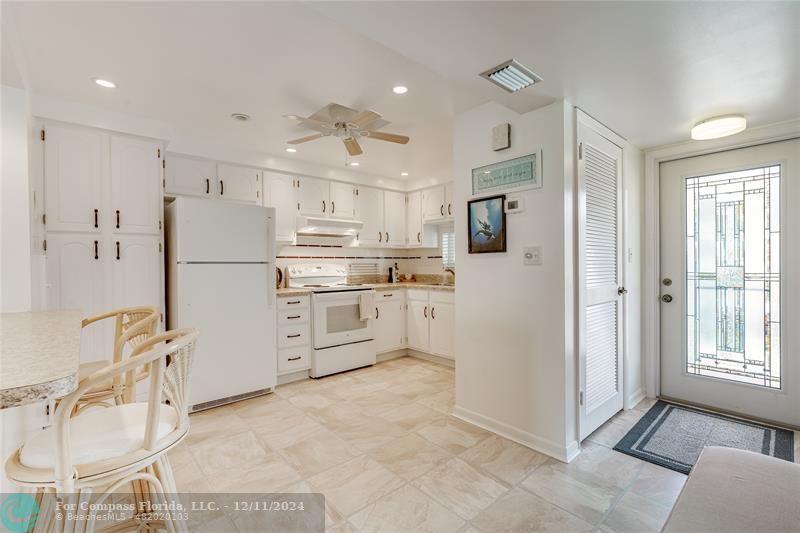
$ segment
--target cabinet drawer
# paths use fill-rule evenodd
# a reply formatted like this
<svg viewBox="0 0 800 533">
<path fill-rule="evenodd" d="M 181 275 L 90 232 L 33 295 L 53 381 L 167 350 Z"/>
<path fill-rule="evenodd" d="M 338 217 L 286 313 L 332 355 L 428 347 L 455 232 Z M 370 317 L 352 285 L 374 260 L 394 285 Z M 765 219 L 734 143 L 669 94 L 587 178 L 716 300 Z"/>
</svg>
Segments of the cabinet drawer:
<svg viewBox="0 0 800 533">
<path fill-rule="evenodd" d="M 278 373 L 282 374 L 306 369 L 310 368 L 310 355 L 308 346 L 284 349 L 278 351 Z"/>
<path fill-rule="evenodd" d="M 376 291 L 375 300 L 377 305 L 382 302 L 393 301 L 402 301 L 404 298 L 404 293 L 403 289 L 396 289 L 391 290 L 384 290 Z"/>
<path fill-rule="evenodd" d="M 284 326 L 278 328 L 278 340 L 277 344 L 279 349 L 290 347 L 306 345 L 310 344 L 310 331 L 307 324 L 292 326 Z"/>
<path fill-rule="evenodd" d="M 310 309 L 307 307 L 300 307 L 298 304 L 297 309 L 291 309 L 284 311 L 279 311 L 278 316 L 278 324 L 281 326 L 285 325 L 306 324 L 309 322 L 310 314 Z"/>
<path fill-rule="evenodd" d="M 301 308 L 308 308 L 310 304 L 310 298 L 306 295 L 301 296 L 294 296 L 278 297 L 278 310 L 280 311 L 295 310 Z"/>
<path fill-rule="evenodd" d="M 409 288 L 407 291 L 407 297 L 409 300 L 424 301 L 428 301 L 428 290 L 424 289 L 413 289 Z"/>
<path fill-rule="evenodd" d="M 430 293 L 430 299 L 431 303 L 445 303 L 454 304 L 454 292 L 446 291 L 441 291 L 431 290 Z"/>
</svg>

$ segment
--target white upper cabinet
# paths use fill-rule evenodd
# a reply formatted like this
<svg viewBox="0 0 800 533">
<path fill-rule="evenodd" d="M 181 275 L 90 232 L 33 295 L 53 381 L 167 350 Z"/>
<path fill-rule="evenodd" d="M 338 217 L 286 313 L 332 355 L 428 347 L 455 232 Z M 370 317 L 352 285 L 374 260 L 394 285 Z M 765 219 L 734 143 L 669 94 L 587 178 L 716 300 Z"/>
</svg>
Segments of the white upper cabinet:
<svg viewBox="0 0 800 533">
<path fill-rule="evenodd" d="M 103 224 L 109 219 L 104 211 L 103 200 L 104 178 L 107 166 L 108 135 L 99 130 L 59 124 L 46 126 L 44 149 L 45 210 L 47 230 L 59 231 L 84 231 L 99 232 Z"/>
<path fill-rule="evenodd" d="M 216 196 L 217 184 L 216 166 L 213 161 L 174 154 L 166 154 L 165 169 L 165 194 L 205 197 L 211 197 Z"/>
<path fill-rule="evenodd" d="M 356 187 L 351 184 L 336 182 L 330 182 L 330 209 L 329 214 L 331 218 L 346 219 L 351 219 L 355 218 L 355 195 Z"/>
<path fill-rule="evenodd" d="M 260 203 L 260 177 L 261 171 L 256 168 L 225 164 L 217 164 L 217 194 L 220 199 L 251 203 Z"/>
<path fill-rule="evenodd" d="M 275 228 L 276 232 L 276 242 L 294 243 L 295 239 L 297 212 L 297 205 L 295 199 L 295 190 L 296 178 L 285 174 L 263 171 L 264 195 L 264 206 L 275 208 L 276 212 Z"/>
<path fill-rule="evenodd" d="M 417 191 L 407 194 L 407 243 L 409 247 L 418 247 L 422 246 L 422 236 L 423 232 L 422 215 L 421 192 Z"/>
<path fill-rule="evenodd" d="M 400 192 L 386 191 L 384 194 L 385 215 L 384 244 L 391 247 L 403 247 L 407 244 L 406 237 L 407 232 L 406 221 L 406 195 Z"/>
<path fill-rule="evenodd" d="M 384 191 L 367 187 L 357 187 L 358 191 L 356 198 L 356 219 L 363 221 L 363 228 L 359 231 L 358 242 L 360 246 L 383 246 L 385 243 L 384 226 L 385 222 L 384 217 Z"/>
<path fill-rule="evenodd" d="M 159 142 L 115 135 L 110 137 L 111 171 L 111 203 L 112 231 L 118 233 L 159 234 L 162 204 L 160 196 L 161 178 L 161 154 Z"/>
<path fill-rule="evenodd" d="M 314 178 L 301 177 L 296 179 L 297 186 L 295 192 L 296 196 L 296 200 L 299 205 L 298 209 L 300 214 L 311 216 L 328 216 L 330 205 L 329 193 L 330 195 L 330 182 L 326 180 Z"/>
<path fill-rule="evenodd" d="M 160 270 L 161 261 L 160 238 L 156 236 L 130 235 L 119 235 L 112 242 L 112 249 L 108 250 L 106 259 L 111 262 L 112 270 L 111 298 L 112 308 L 119 308 L 133 306 L 148 306 L 161 307 L 160 281 L 161 277 Z"/>
<path fill-rule="evenodd" d="M 424 222 L 436 222 L 446 219 L 445 186 L 437 186 L 422 191 L 422 213 Z"/>
<path fill-rule="evenodd" d="M 451 182 L 445 185 L 445 215 L 447 220 L 453 220 L 454 216 L 454 212 L 455 208 L 453 204 L 453 183 Z"/>
</svg>

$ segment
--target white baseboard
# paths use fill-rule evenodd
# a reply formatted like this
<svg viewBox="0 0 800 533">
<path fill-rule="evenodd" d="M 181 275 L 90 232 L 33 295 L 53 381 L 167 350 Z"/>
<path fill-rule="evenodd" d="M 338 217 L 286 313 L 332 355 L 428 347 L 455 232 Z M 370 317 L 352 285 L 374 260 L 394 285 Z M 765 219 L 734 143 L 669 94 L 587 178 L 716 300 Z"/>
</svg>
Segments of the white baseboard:
<svg viewBox="0 0 800 533">
<path fill-rule="evenodd" d="M 302 370 L 295 372 L 277 376 L 277 384 L 278 386 L 287 384 L 293 382 L 302 380 L 309 379 L 309 370 Z"/>
<path fill-rule="evenodd" d="M 380 363 L 394 359 L 396 359 L 408 355 L 406 348 L 394 351 L 382 353 L 376 355 L 376 363 Z"/>
<path fill-rule="evenodd" d="M 640 388 L 630 395 L 626 401 L 624 406 L 626 410 L 628 409 L 632 409 L 646 397 L 645 392 L 642 388 Z"/>
<path fill-rule="evenodd" d="M 417 351 L 412 349 L 407 349 L 407 355 L 413 357 L 437 364 L 448 367 L 453 368 L 455 367 L 455 361 L 451 359 Z"/>
<path fill-rule="evenodd" d="M 453 410 L 453 416 L 525 446 L 561 461 L 568 463 L 580 453 L 580 444 L 575 441 L 564 447 L 550 440 L 519 429 L 497 420 L 474 412 L 456 405 Z"/>
</svg>

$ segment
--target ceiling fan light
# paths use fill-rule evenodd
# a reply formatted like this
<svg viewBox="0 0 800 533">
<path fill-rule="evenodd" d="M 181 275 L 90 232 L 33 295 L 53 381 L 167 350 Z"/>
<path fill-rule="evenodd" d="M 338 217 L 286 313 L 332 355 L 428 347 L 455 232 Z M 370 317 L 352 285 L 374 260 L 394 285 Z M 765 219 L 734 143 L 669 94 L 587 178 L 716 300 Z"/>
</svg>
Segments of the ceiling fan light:
<svg viewBox="0 0 800 533">
<path fill-rule="evenodd" d="M 409 175 L 409 173 L 405 171 L 404 171 L 399 174 L 404 177 L 405 177 Z"/>
<path fill-rule="evenodd" d="M 721 138 L 740 133 L 746 129 L 746 119 L 740 115 L 726 115 L 724 116 L 714 117 L 697 123 L 691 130 L 691 138 L 694 140 L 707 140 Z"/>
<path fill-rule="evenodd" d="M 351 162 L 347 164 L 349 165 L 347 166 L 352 166 L 357 167 L 355 166 L 360 166 L 360 163 L 358 162 Z"/>
<path fill-rule="evenodd" d="M 297 151 L 297 149 L 291 147 L 287 147 L 286 149 L 285 147 L 285 151 L 289 153 L 296 153 Z"/>
</svg>

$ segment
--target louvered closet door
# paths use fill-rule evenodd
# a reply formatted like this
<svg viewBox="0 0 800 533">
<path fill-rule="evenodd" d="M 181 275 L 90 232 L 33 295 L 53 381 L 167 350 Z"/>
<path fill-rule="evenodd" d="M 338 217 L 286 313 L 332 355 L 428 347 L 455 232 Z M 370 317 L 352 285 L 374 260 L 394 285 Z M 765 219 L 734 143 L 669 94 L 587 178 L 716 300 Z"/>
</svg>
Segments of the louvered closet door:
<svg viewBox="0 0 800 533">
<path fill-rule="evenodd" d="M 579 184 L 580 278 L 581 294 L 579 331 L 581 392 L 579 400 L 581 412 L 580 436 L 584 439 L 623 407 L 622 364 L 622 298 L 620 294 L 622 261 L 621 244 L 622 175 L 621 171 L 622 149 L 586 125 L 578 123 L 579 158 Z"/>
</svg>

